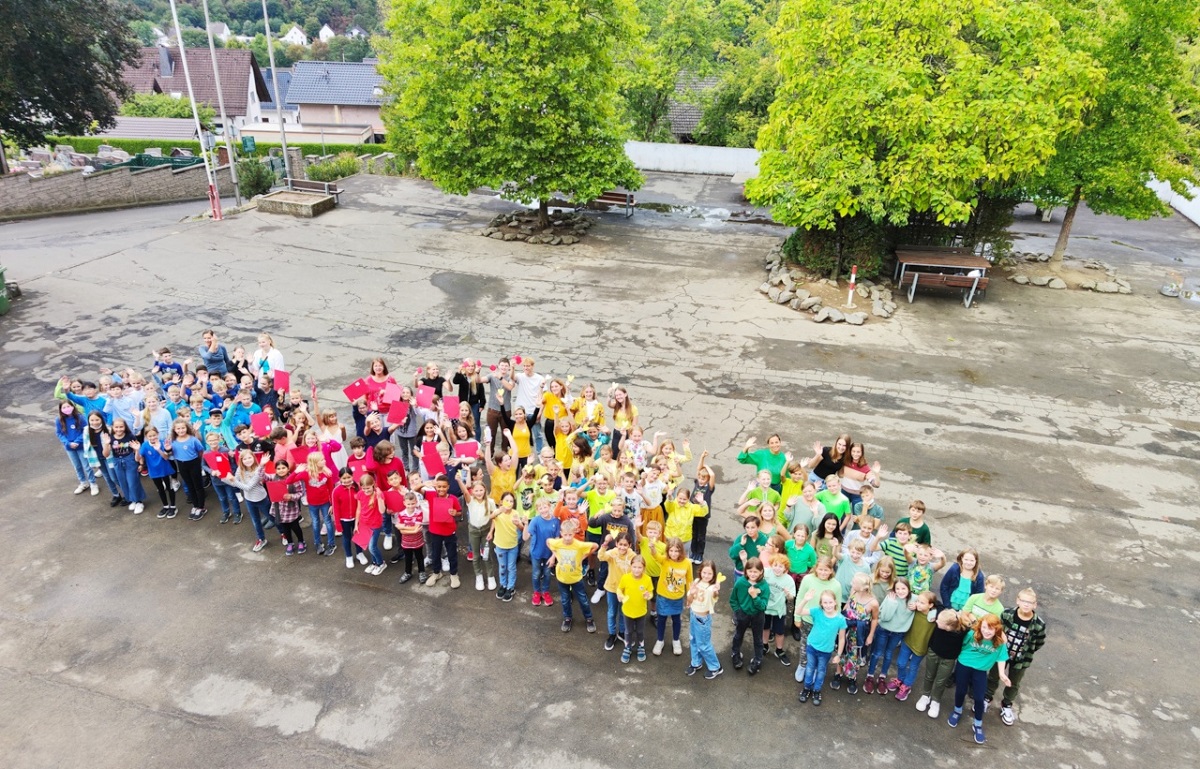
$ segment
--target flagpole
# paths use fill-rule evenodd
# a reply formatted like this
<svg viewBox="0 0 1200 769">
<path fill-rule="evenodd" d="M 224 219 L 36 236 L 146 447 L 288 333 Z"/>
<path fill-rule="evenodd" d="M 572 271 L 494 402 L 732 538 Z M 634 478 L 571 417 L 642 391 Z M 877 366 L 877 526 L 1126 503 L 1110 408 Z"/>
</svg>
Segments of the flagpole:
<svg viewBox="0 0 1200 769">
<path fill-rule="evenodd" d="M 208 5 L 208 0 L 202 0 L 205 23 L 213 69 L 219 109 L 232 180 L 234 186 L 235 204 L 240 208 L 242 203 L 237 175 L 235 156 L 230 136 L 232 129 L 227 116 L 223 98 L 223 94 L 212 31 Z"/>
<path fill-rule="evenodd" d="M 208 194 L 214 220 L 222 220 L 219 193 L 217 187 L 215 174 L 210 163 L 204 143 L 203 129 L 195 102 L 194 93 L 185 51 L 176 4 L 176 0 L 169 0 L 181 62 L 198 137 L 201 145 L 201 155 L 203 160 L 208 181 Z"/>
</svg>

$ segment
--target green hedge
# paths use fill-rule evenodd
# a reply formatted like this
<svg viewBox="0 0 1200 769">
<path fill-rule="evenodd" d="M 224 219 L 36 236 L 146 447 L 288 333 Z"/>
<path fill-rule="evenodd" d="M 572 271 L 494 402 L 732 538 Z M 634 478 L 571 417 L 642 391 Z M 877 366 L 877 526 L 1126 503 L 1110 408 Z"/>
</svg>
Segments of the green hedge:
<svg viewBox="0 0 1200 769">
<path fill-rule="evenodd" d="M 106 144 L 134 155 L 143 152 L 148 148 L 161 148 L 166 154 L 172 148 L 177 147 L 199 153 L 200 145 L 198 141 L 159 139 L 125 139 L 101 137 L 48 137 L 47 143 L 51 148 L 58 144 L 70 145 L 78 152 L 85 154 L 95 154 L 101 144 Z M 299 147 L 303 155 L 336 155 L 347 151 L 356 155 L 367 154 L 374 155 L 389 151 L 387 145 L 379 144 L 340 144 L 326 143 L 323 148 L 320 143 L 309 143 L 293 144 L 289 142 L 289 148 Z M 282 146 L 278 143 L 258 141 L 256 145 L 256 155 L 265 157 L 270 148 Z M 235 144 L 235 151 L 240 154 L 240 145 Z"/>
</svg>

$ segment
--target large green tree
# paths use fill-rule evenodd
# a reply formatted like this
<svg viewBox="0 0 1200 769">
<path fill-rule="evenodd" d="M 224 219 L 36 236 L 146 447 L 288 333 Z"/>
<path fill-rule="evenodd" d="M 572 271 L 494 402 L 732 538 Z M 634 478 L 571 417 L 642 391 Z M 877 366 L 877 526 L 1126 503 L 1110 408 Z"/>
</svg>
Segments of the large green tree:
<svg viewBox="0 0 1200 769">
<path fill-rule="evenodd" d="M 1095 212 L 1137 219 L 1166 215 L 1171 211 L 1146 184 L 1153 180 L 1168 182 L 1177 193 L 1187 195 L 1186 181 L 1199 186 L 1200 133 L 1193 119 L 1198 106 L 1196 73 L 1192 70 L 1187 45 L 1200 37 L 1200 6 L 1192 0 L 1055 0 L 1055 13 L 1063 25 L 1067 44 L 1093 57 L 1105 72 L 1094 104 L 1084 112 L 1081 129 L 1061 134 L 1046 170 L 1030 186 L 1033 198 L 1043 205 L 1065 204 L 1067 208 L 1053 255 L 1056 261 L 1064 256 L 1077 208 L 1082 200 Z"/>
<path fill-rule="evenodd" d="M 752 0 L 739 20 L 741 24 L 734 23 L 735 5 L 731 2 L 721 3 L 729 35 L 716 43 L 718 62 L 716 69 L 719 79 L 718 85 L 702 99 L 703 113 L 694 137 L 699 144 L 754 148 L 761 127 L 766 123 L 779 78 L 777 56 L 770 42 L 770 33 L 778 17 L 780 0 Z"/>
<path fill-rule="evenodd" d="M 390 137 L 400 151 L 415 154 L 420 171 L 444 191 L 464 195 L 480 185 L 499 189 L 504 198 L 527 203 L 538 201 L 543 223 L 547 222 L 547 201 L 558 191 L 575 200 L 590 200 L 616 185 L 636 189 L 642 180 L 623 150 L 623 127 L 618 116 L 616 59 L 636 38 L 632 0 L 527 0 L 518 4 L 501 0 L 395 0 L 387 25 L 392 37 L 384 47 L 382 68 L 390 101 L 384 113 Z"/>
<path fill-rule="evenodd" d="M 121 77 L 123 64 L 137 60 L 139 45 L 129 26 L 129 9 L 111 0 L 0 0 L 0 133 L 15 140 L 20 147 L 43 143 L 48 135 L 82 135 L 94 125 L 111 128 L 121 98 L 129 93 Z"/>
<path fill-rule="evenodd" d="M 981 187 L 1041 169 L 1053 152 L 1058 135 L 1077 127 L 1097 75 L 1088 57 L 1064 47 L 1056 20 L 1035 0 L 888 0 L 784 0 L 772 39 L 779 58 L 780 81 L 768 122 L 759 134 L 760 174 L 746 185 L 751 201 L 772 206 L 776 220 L 805 228 L 833 229 L 850 217 L 864 215 L 877 222 L 905 223 L 913 212 L 930 212 L 943 224 L 968 220 Z"/>
</svg>

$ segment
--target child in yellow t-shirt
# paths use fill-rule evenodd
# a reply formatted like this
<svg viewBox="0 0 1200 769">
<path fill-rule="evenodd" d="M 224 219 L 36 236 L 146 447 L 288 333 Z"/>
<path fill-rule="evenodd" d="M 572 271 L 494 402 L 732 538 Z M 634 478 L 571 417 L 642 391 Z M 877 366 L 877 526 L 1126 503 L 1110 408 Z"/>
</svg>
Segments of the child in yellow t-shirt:
<svg viewBox="0 0 1200 769">
<path fill-rule="evenodd" d="M 644 643 L 645 618 L 648 607 L 648 601 L 653 594 L 653 587 L 650 577 L 645 572 L 646 562 L 641 555 L 635 555 L 631 560 L 629 573 L 622 575 L 618 583 L 616 593 L 625 623 L 625 642 L 621 657 L 621 663 L 628 663 L 635 648 L 639 662 L 644 662 L 646 658 Z"/>
<path fill-rule="evenodd" d="M 657 581 L 661 571 L 660 561 L 666 556 L 666 543 L 663 537 L 663 525 L 657 521 L 651 521 L 646 524 L 644 537 L 639 538 L 638 545 L 639 551 L 645 562 L 646 573 L 653 581 Z M 649 617 L 654 620 L 656 614 L 655 599 L 651 597 L 648 609 Z"/>
<path fill-rule="evenodd" d="M 628 531 L 619 533 L 614 541 L 612 534 L 606 534 L 597 554 L 600 561 L 608 563 L 609 567 L 603 587 L 606 592 L 608 609 L 607 613 L 608 635 L 605 644 L 605 650 L 612 650 L 615 646 L 618 636 L 625 633 L 624 617 L 619 610 L 620 605 L 616 592 L 621 577 L 631 572 L 631 562 L 635 556 L 630 535 Z"/>
<path fill-rule="evenodd" d="M 676 490 L 673 499 L 668 500 L 664 505 L 668 516 L 665 528 L 665 535 L 666 539 L 677 538 L 682 542 L 686 550 L 690 556 L 690 545 L 693 534 L 693 522 L 695 518 L 707 515 L 707 507 L 702 493 L 697 492 L 693 502 L 686 487 L 681 487 Z"/>
<path fill-rule="evenodd" d="M 499 586 L 497 590 L 497 598 L 507 602 L 511 601 L 515 592 L 516 570 L 520 534 L 528 522 L 527 518 L 520 512 L 511 507 L 516 498 L 510 493 L 506 493 L 502 499 L 500 509 L 494 513 L 491 519 L 491 527 L 486 538 L 493 543 L 498 563 L 498 572 Z"/>
<path fill-rule="evenodd" d="M 677 537 L 668 537 L 665 557 L 659 558 L 660 572 L 657 585 L 657 605 L 656 630 L 657 638 L 653 651 L 656 657 L 661 655 L 665 642 L 666 619 L 670 618 L 672 625 L 672 652 L 677 656 L 683 654 L 680 641 L 681 619 L 685 595 L 693 579 L 693 566 L 687 555 L 685 547 Z"/>
<path fill-rule="evenodd" d="M 547 539 L 546 546 L 551 552 L 556 578 L 559 583 L 562 609 L 563 613 L 562 632 L 570 632 L 573 618 L 572 596 L 578 602 L 587 624 L 587 632 L 596 633 L 596 627 L 583 583 L 583 570 L 589 556 L 596 547 L 594 543 L 581 541 L 575 538 L 577 523 L 569 519 L 561 523 L 561 538 Z"/>
</svg>

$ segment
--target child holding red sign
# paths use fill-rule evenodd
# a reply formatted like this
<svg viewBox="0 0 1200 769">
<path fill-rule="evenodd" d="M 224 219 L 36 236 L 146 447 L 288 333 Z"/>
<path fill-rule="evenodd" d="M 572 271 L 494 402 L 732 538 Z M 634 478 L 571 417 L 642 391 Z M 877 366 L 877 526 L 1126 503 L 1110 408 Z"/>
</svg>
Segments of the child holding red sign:
<svg viewBox="0 0 1200 769">
<path fill-rule="evenodd" d="M 303 532 L 299 524 L 300 511 L 300 501 L 304 493 L 304 482 L 299 480 L 290 482 L 289 476 L 291 468 L 286 459 L 275 461 L 276 481 L 268 483 L 268 490 L 273 501 L 274 515 L 278 527 L 286 542 L 285 556 L 306 553 L 306 548 Z M 283 494 L 279 493 L 281 482 L 283 486 Z"/>
<path fill-rule="evenodd" d="M 425 495 L 429 508 L 429 535 L 431 567 L 432 572 L 425 583 L 431 587 L 435 585 L 441 576 L 443 552 L 448 560 L 451 589 L 460 587 L 458 572 L 457 540 L 456 533 L 458 521 L 462 514 L 462 509 L 458 499 L 449 495 L 450 481 L 446 475 L 438 475 L 425 489 Z"/>
</svg>

